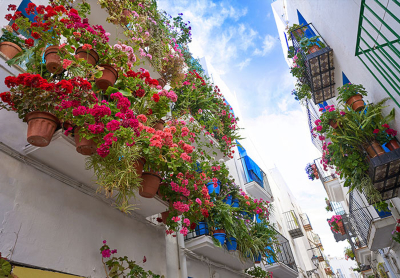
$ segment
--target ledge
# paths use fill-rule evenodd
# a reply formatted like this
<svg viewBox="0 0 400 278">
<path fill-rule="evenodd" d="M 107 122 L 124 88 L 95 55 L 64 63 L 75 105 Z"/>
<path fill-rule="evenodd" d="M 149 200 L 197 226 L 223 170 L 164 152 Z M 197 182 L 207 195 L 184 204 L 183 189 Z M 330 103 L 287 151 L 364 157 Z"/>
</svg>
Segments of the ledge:
<svg viewBox="0 0 400 278">
<path fill-rule="evenodd" d="M 362 263 L 360 264 L 368 265 L 371 257 L 371 252 L 369 248 L 365 246 L 361 248 L 355 249 L 355 255 L 357 262 Z"/>
<path fill-rule="evenodd" d="M 345 200 L 344 195 L 342 189 L 341 183 L 340 183 L 339 179 L 335 178 L 335 179 L 325 182 L 323 182 L 324 185 L 328 195 L 330 201 L 336 202 L 340 202 Z"/>
<path fill-rule="evenodd" d="M 274 200 L 272 195 L 271 195 L 255 181 L 251 181 L 253 182 L 246 183 L 244 186 L 246 191 L 255 198 L 259 199 L 261 198 L 264 200 L 271 202 Z"/>
<path fill-rule="evenodd" d="M 23 150 L 26 155 L 44 164 L 49 166 L 58 171 L 80 182 L 91 191 L 97 190 L 98 186 L 95 180 L 96 179 L 93 170 L 86 170 L 85 165 L 85 160 L 86 156 L 81 155 L 76 151 L 74 139 L 63 134 L 62 130 L 58 130 L 54 135 L 49 146 L 42 148 L 33 146 L 29 144 Z M 136 208 L 135 213 L 145 217 L 148 217 L 164 211 L 168 208 L 168 203 L 164 202 L 157 195 L 153 198 L 143 198 L 137 192 L 135 198 L 131 198 L 130 203 Z M 96 193 L 100 195 L 104 193 Z"/>
<path fill-rule="evenodd" d="M 239 251 L 230 252 L 223 248 L 215 246 L 211 237 L 207 235 L 203 235 L 195 238 L 189 239 L 185 241 L 185 247 L 191 251 L 195 253 L 203 256 L 208 258 L 213 261 L 227 266 L 233 269 L 238 270 L 244 270 L 254 265 L 254 262 L 249 260 L 244 263 L 239 259 Z"/>
<path fill-rule="evenodd" d="M 395 218 L 392 216 L 390 216 L 385 218 L 372 221 L 370 227 L 368 241 L 368 248 L 372 251 L 374 251 L 388 247 L 390 247 L 392 243 L 392 233 L 395 228 L 396 222 Z"/>
<path fill-rule="evenodd" d="M 299 273 L 295 270 L 291 268 L 285 264 L 280 262 L 279 262 L 269 265 L 268 264 L 264 266 L 265 270 L 266 270 L 273 273 L 273 277 L 276 278 L 294 278 L 298 277 Z"/>
</svg>

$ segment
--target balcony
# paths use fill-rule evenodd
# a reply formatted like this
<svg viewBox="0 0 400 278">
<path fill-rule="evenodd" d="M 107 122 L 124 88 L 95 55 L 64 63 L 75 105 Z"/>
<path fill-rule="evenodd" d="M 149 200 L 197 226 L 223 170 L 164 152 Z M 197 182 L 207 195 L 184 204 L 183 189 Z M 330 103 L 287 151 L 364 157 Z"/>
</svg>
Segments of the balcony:
<svg viewBox="0 0 400 278">
<path fill-rule="evenodd" d="M 378 212 L 373 206 L 369 205 L 364 194 L 360 193 L 359 191 L 353 190 L 350 194 L 350 204 L 349 208 L 350 212 L 350 217 L 352 224 L 356 231 L 358 237 L 363 246 L 368 246 L 368 250 L 374 251 L 388 247 L 390 247 L 392 243 L 392 232 L 394 229 L 396 224 L 396 220 L 390 212 Z"/>
<path fill-rule="evenodd" d="M 329 167 L 327 171 L 326 172 L 323 168 L 320 162 L 321 159 L 316 159 L 314 162 L 317 167 L 318 173 L 326 191 L 330 201 L 333 202 L 340 202 L 345 200 L 344 194 L 343 193 L 342 186 L 339 180 L 339 176 L 336 174 L 334 169 L 330 169 Z"/>
<path fill-rule="evenodd" d="M 191 251 L 197 254 L 205 257 L 213 261 L 227 266 L 231 268 L 239 271 L 244 270 L 253 266 L 255 262 L 249 260 L 242 262 L 239 257 L 239 251 L 229 251 L 225 248 L 214 245 L 212 238 L 209 234 L 208 229 L 200 233 L 192 232 L 185 236 L 185 247 Z"/>
<path fill-rule="evenodd" d="M 298 238 L 304 236 L 303 232 L 302 231 L 297 217 L 293 209 L 292 211 L 285 212 L 284 215 L 287 225 L 289 234 L 291 235 L 293 239 Z"/>
<path fill-rule="evenodd" d="M 63 134 L 62 130 L 55 131 L 55 133 L 49 146 L 42 148 L 33 146 L 29 144 L 23 149 L 26 156 L 34 159 L 77 181 L 81 184 L 80 189 L 90 195 L 95 194 L 104 194 L 102 193 L 96 193 L 97 187 L 93 170 L 85 170 L 85 159 L 86 157 L 78 153 L 75 148 L 75 142 L 73 138 Z M 160 199 L 157 195 L 153 198 L 144 198 L 137 194 L 136 196 L 130 200 L 130 204 L 134 205 L 136 209 L 134 212 L 144 217 L 147 217 L 164 211 L 168 208 L 168 204 Z"/>
<path fill-rule="evenodd" d="M 260 171 L 263 178 L 262 180 L 257 177 L 257 175 L 255 175 L 253 171 L 249 171 L 249 175 L 251 181 L 246 183 L 244 186 L 246 191 L 247 192 L 253 197 L 257 199 L 262 199 L 266 201 L 273 202 L 273 197 L 269 184 L 266 174 L 261 170 Z"/>
<path fill-rule="evenodd" d="M 296 52 L 300 52 L 304 55 L 298 55 L 306 66 L 306 76 L 301 82 L 306 83 L 310 86 L 314 103 L 318 104 L 335 97 L 334 65 L 333 60 L 333 51 L 320 35 L 311 23 L 310 23 L 291 32 L 291 37 L 293 42 L 293 46 Z M 311 38 L 317 36 L 319 36 L 315 45 L 312 46 L 306 54 L 300 45 L 303 39 Z"/>
<path fill-rule="evenodd" d="M 304 214 L 300 214 L 300 217 L 302 221 L 303 227 L 305 230 L 306 231 L 311 231 L 312 229 L 312 227 L 309 219 L 307 214 L 303 213 Z"/>
<path fill-rule="evenodd" d="M 276 258 L 271 257 L 267 257 L 268 264 L 264 265 L 265 270 L 273 273 L 273 278 L 295 278 L 299 275 L 290 245 L 287 239 L 282 235 L 278 231 L 277 238 L 277 244 L 274 244 L 274 249 L 276 256 Z"/>
</svg>

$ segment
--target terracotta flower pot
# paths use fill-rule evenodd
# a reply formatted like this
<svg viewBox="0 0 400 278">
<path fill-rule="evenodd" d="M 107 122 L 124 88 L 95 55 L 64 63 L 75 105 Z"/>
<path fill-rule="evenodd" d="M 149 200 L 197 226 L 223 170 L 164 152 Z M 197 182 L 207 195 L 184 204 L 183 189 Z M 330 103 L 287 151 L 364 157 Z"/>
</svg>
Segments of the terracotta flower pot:
<svg viewBox="0 0 400 278">
<path fill-rule="evenodd" d="M 76 127 L 74 131 L 75 138 L 76 150 L 77 152 L 83 155 L 92 155 L 96 152 L 97 148 L 97 144 L 91 139 L 92 140 L 88 140 L 85 138 L 80 138 L 79 131 L 80 127 Z"/>
<path fill-rule="evenodd" d="M 54 74 L 59 74 L 63 72 L 62 61 L 58 53 L 59 51 L 59 46 L 49 46 L 45 51 L 45 55 L 44 55 L 46 63 L 46 67 L 48 71 Z"/>
<path fill-rule="evenodd" d="M 127 9 L 124 9 L 121 16 L 120 20 L 121 24 L 126 25 L 128 24 L 129 18 L 132 14 L 132 12 Z"/>
<path fill-rule="evenodd" d="M 357 112 L 363 110 L 365 106 L 363 100 L 363 96 L 359 94 L 357 94 L 349 98 L 346 102 L 347 105 L 351 106 L 352 109 Z"/>
<path fill-rule="evenodd" d="M 314 172 L 315 178 L 318 179 L 319 179 L 319 175 L 318 172 Z"/>
<path fill-rule="evenodd" d="M 163 78 L 160 78 L 156 80 L 160 83 L 158 84 L 163 88 L 166 84 L 166 82 Z"/>
<path fill-rule="evenodd" d="M 167 183 L 163 183 L 165 182 L 161 183 L 160 184 L 159 189 L 157 191 L 157 195 L 162 199 L 164 199 L 164 195 L 161 194 L 160 189 L 165 186 L 167 186 Z"/>
<path fill-rule="evenodd" d="M 338 123 L 334 120 L 329 120 L 329 124 L 333 129 L 337 129 L 338 127 Z"/>
<path fill-rule="evenodd" d="M 1 43 L 0 44 L 0 51 L 6 56 L 10 59 L 14 58 L 18 53 L 22 52 L 22 50 L 17 44 L 10 42 L 3 42 Z"/>
<path fill-rule="evenodd" d="M 36 112 L 31 112 L 26 115 L 25 120 L 28 124 L 27 136 L 27 140 L 31 145 L 39 147 L 44 147 L 50 144 L 53 135 L 57 127 L 60 123 L 57 117 L 50 113 L 46 112 L 42 112 L 34 111 Z"/>
<path fill-rule="evenodd" d="M 320 48 L 318 45 L 315 45 L 311 46 L 308 50 L 308 52 L 309 54 L 317 52 L 317 51 L 321 49 Z"/>
<path fill-rule="evenodd" d="M 139 158 L 138 160 L 133 163 L 133 167 L 135 168 L 136 172 L 139 177 L 142 175 L 144 165 L 146 161 L 144 158 Z"/>
<path fill-rule="evenodd" d="M 101 89 L 101 90 L 105 90 L 110 86 L 114 85 L 118 77 L 118 74 L 116 70 L 112 66 L 108 65 L 101 65 L 99 66 L 105 68 L 102 70 L 103 74 L 102 77 L 98 78 L 95 83 L 97 87 Z"/>
<path fill-rule="evenodd" d="M 394 149 L 399 149 L 400 147 L 400 146 L 397 140 L 393 139 L 389 141 L 386 145 L 387 148 L 391 151 L 396 150 Z"/>
<path fill-rule="evenodd" d="M 159 187 L 162 179 L 161 178 L 157 173 L 153 172 L 143 172 L 142 175 L 142 181 L 141 186 L 139 189 L 139 195 L 145 198 L 153 198 L 156 194 Z"/>
<path fill-rule="evenodd" d="M 81 47 L 80 47 L 76 50 L 75 54 L 77 58 L 85 59 L 88 63 L 94 66 L 95 65 L 96 65 L 99 59 L 99 57 L 98 53 L 94 50 L 92 49 L 88 52 Z"/>
<path fill-rule="evenodd" d="M 341 220 L 339 221 L 338 222 L 339 232 L 343 235 L 347 234 L 346 233 L 344 228 L 343 221 Z"/>
<path fill-rule="evenodd" d="M 170 212 L 168 211 L 163 212 L 161 213 L 162 219 L 162 221 L 165 225 Z"/>
<path fill-rule="evenodd" d="M 385 152 L 381 145 L 375 140 L 371 142 L 371 144 L 366 145 L 366 150 L 368 154 L 371 159 L 377 156 L 384 154 Z"/>
<path fill-rule="evenodd" d="M 165 121 L 160 119 L 161 120 L 159 120 L 155 123 L 154 128 L 156 130 L 163 130 L 164 128 Z"/>
<path fill-rule="evenodd" d="M 214 230 L 214 233 L 225 233 L 225 230 L 223 229 L 218 229 Z"/>
<path fill-rule="evenodd" d="M 311 166 L 314 171 L 318 170 L 317 169 L 315 164 L 312 164 Z"/>
</svg>

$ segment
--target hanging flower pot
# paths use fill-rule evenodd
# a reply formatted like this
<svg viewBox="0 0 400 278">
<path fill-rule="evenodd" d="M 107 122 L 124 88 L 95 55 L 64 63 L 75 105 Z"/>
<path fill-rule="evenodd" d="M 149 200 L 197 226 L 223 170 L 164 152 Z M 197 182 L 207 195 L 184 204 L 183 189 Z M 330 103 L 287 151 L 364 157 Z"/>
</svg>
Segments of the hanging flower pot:
<svg viewBox="0 0 400 278">
<path fill-rule="evenodd" d="M 232 205 L 231 206 L 235 208 L 238 207 L 239 207 L 239 199 L 235 198 L 234 200 L 233 198 Z"/>
<path fill-rule="evenodd" d="M 341 220 L 337 222 L 337 223 L 339 227 L 339 232 L 343 235 L 347 234 L 346 233 L 344 228 L 343 221 Z"/>
<path fill-rule="evenodd" d="M 219 241 L 221 245 L 224 245 L 226 237 L 225 231 L 224 233 L 215 233 L 214 232 L 213 237 Z"/>
<path fill-rule="evenodd" d="M 139 195 L 145 198 L 153 198 L 156 194 L 159 187 L 162 179 L 161 178 L 157 173 L 153 172 L 143 172 L 142 175 L 142 181 L 141 186 L 139 189 Z"/>
<path fill-rule="evenodd" d="M 44 56 L 46 63 L 46 69 L 50 72 L 54 74 L 59 74 L 63 72 L 62 61 L 58 53 L 59 51 L 59 46 L 50 46 L 45 50 L 45 54 Z"/>
<path fill-rule="evenodd" d="M 224 233 L 225 235 L 225 230 L 223 229 L 215 229 L 214 231 L 214 235 L 216 233 Z"/>
<path fill-rule="evenodd" d="M 230 237 L 226 239 L 226 244 L 228 252 L 229 251 L 236 251 L 237 249 L 237 243 L 236 238 L 232 237 Z"/>
<path fill-rule="evenodd" d="M 31 145 L 39 147 L 44 147 L 49 145 L 51 141 L 53 135 L 57 127 L 60 123 L 58 119 L 55 115 L 47 112 L 40 112 L 37 111 L 28 113 L 25 117 L 25 120 L 28 124 L 27 136 L 27 140 Z"/>
<path fill-rule="evenodd" d="M 118 77 L 118 72 L 110 65 L 100 65 L 100 67 L 104 68 L 102 71 L 103 74 L 102 77 L 98 78 L 95 83 L 97 87 L 104 91 L 105 90 L 110 86 L 114 85 Z"/>
<path fill-rule="evenodd" d="M 92 49 L 88 52 L 81 47 L 79 47 L 76 51 L 76 58 L 85 60 L 90 64 L 94 66 L 96 65 L 99 59 L 99 57 L 98 53 L 94 50 Z"/>
<path fill-rule="evenodd" d="M 79 132 L 80 127 L 76 127 L 74 133 L 75 138 L 76 150 L 77 152 L 83 155 L 92 155 L 96 152 L 97 148 L 97 144 L 91 139 L 89 140 L 85 138 L 81 137 L 83 138 L 80 137 Z"/>
<path fill-rule="evenodd" d="M 261 254 L 259 254 L 256 258 L 255 256 L 255 261 L 253 261 L 257 264 L 259 264 L 261 261 Z"/>
<path fill-rule="evenodd" d="M 319 175 L 317 171 L 314 171 L 314 175 L 316 179 L 319 179 Z"/>
<path fill-rule="evenodd" d="M 170 212 L 168 211 L 163 212 L 161 213 L 162 219 L 162 221 L 165 225 L 167 221 L 167 219 L 168 217 Z"/>
<path fill-rule="evenodd" d="M 352 110 L 357 111 L 355 112 L 361 111 L 365 107 L 363 99 L 363 96 L 361 94 L 357 94 L 349 98 L 346 102 L 347 105 L 351 106 Z"/>
<path fill-rule="evenodd" d="M 386 147 L 391 151 L 396 150 L 394 149 L 399 149 L 400 147 L 400 146 L 397 140 L 395 139 L 390 140 L 387 144 L 386 142 Z"/>
<path fill-rule="evenodd" d="M 136 172 L 139 177 L 141 176 L 143 171 L 144 165 L 146 161 L 145 159 L 141 157 L 141 158 L 138 159 L 138 160 L 133 163 L 133 167 L 134 167 Z"/>
<path fill-rule="evenodd" d="M 0 52 L 1 52 L 7 57 L 10 59 L 14 58 L 18 53 L 22 52 L 22 50 L 17 44 L 10 42 L 4 42 L 0 43 Z"/>
<path fill-rule="evenodd" d="M 333 129 L 337 129 L 338 128 L 338 124 L 337 121 L 333 120 L 329 120 L 329 124 Z"/>
<path fill-rule="evenodd" d="M 225 204 L 232 205 L 232 197 L 233 199 L 232 195 L 229 195 L 223 199 L 223 201 Z"/>
<path fill-rule="evenodd" d="M 220 192 L 220 185 L 221 183 L 218 179 L 217 186 L 217 187 L 214 186 L 214 182 L 211 182 L 213 181 L 207 183 L 207 187 L 209 194 L 212 194 L 214 191 L 217 196 Z"/>
<path fill-rule="evenodd" d="M 206 222 L 204 221 L 199 222 L 196 226 L 195 231 L 197 236 L 204 235 L 208 235 L 209 233 L 208 226 Z"/>
<path fill-rule="evenodd" d="M 385 152 L 381 145 L 380 145 L 378 141 L 374 140 L 371 143 L 366 145 L 366 150 L 368 154 L 371 159 L 377 156 L 384 154 Z"/>
<path fill-rule="evenodd" d="M 320 48 L 318 45 L 314 45 L 312 46 L 308 49 L 308 53 L 311 54 L 316 52 L 321 49 Z"/>
<path fill-rule="evenodd" d="M 127 9 L 123 9 L 122 14 L 120 20 L 120 21 L 122 25 L 127 25 L 129 23 L 129 19 L 132 14 L 132 12 Z"/>
<path fill-rule="evenodd" d="M 317 168 L 315 164 L 312 164 L 311 166 L 314 172 L 317 171 Z"/>
<path fill-rule="evenodd" d="M 69 132 L 73 134 L 74 132 L 74 127 L 75 127 L 72 122 L 68 121 L 64 121 L 62 124 L 63 131 L 64 129 L 65 131 L 69 130 Z"/>
<path fill-rule="evenodd" d="M 294 31 L 300 39 L 304 36 L 304 32 L 302 28 L 300 28 Z"/>
<path fill-rule="evenodd" d="M 159 120 L 155 123 L 154 128 L 156 130 L 163 130 L 164 128 L 165 121 L 161 119 Z"/>
<path fill-rule="evenodd" d="M 163 89 L 166 84 L 166 82 L 163 78 L 160 78 L 156 80 L 158 81 L 160 86 L 161 86 Z"/>
</svg>

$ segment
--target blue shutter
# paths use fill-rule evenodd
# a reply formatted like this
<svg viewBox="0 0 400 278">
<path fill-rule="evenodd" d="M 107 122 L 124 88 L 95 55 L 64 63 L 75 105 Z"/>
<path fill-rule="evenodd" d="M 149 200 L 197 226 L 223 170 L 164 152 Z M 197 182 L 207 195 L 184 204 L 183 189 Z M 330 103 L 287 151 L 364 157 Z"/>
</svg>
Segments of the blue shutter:
<svg viewBox="0 0 400 278">
<path fill-rule="evenodd" d="M 304 18 L 298 10 L 297 10 L 299 25 L 303 25 L 304 26 L 308 25 L 307 21 Z M 307 28 L 306 32 L 305 30 L 305 35 L 309 38 L 316 36 L 315 32 L 310 28 Z"/>
<path fill-rule="evenodd" d="M 352 83 L 350 81 L 344 73 L 343 71 L 342 73 L 343 85 L 350 83 Z"/>
</svg>

